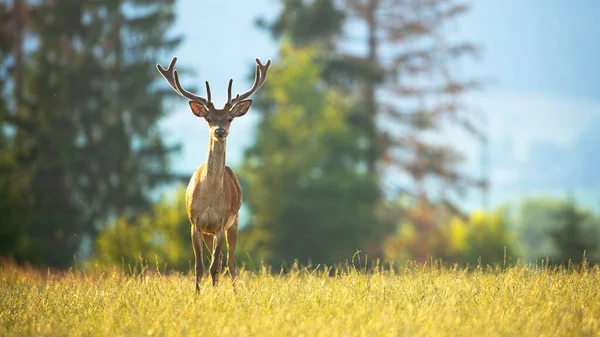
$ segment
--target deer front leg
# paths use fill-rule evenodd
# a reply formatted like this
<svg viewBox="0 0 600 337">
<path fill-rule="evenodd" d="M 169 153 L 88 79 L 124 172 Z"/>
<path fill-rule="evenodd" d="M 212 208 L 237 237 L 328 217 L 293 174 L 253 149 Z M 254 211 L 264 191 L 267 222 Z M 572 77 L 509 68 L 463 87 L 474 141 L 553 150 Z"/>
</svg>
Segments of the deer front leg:
<svg viewBox="0 0 600 337">
<path fill-rule="evenodd" d="M 194 252 L 195 258 L 195 285 L 196 293 L 199 293 L 200 289 L 200 284 L 204 271 L 203 254 L 203 250 L 200 232 L 196 228 L 195 226 L 192 226 L 191 233 Z"/>
<path fill-rule="evenodd" d="M 215 234 L 214 239 L 215 245 L 214 243 L 214 248 L 212 262 L 210 268 L 210 270 L 213 282 L 213 286 L 215 286 L 217 282 L 218 276 L 220 270 L 220 266 L 222 262 L 222 250 L 224 242 L 224 232 L 225 231 L 221 230 Z"/>
<path fill-rule="evenodd" d="M 236 271 L 235 252 L 237 240 L 238 224 L 238 218 L 236 215 L 236 219 L 234 223 L 227 231 L 226 236 L 228 248 L 227 263 L 231 278 L 235 283 L 236 275 Z"/>
</svg>

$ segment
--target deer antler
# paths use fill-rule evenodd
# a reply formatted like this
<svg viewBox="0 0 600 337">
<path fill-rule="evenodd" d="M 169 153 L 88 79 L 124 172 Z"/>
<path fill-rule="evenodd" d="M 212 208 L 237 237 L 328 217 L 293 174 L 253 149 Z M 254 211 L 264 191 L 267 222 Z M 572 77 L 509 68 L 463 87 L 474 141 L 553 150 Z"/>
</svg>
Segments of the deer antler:
<svg viewBox="0 0 600 337">
<path fill-rule="evenodd" d="M 228 97 L 226 105 L 233 107 L 237 103 L 249 97 L 257 91 L 259 90 L 266 80 L 267 76 L 267 72 L 271 62 L 269 59 L 264 66 L 261 62 L 257 57 L 255 60 L 257 64 L 255 74 L 255 80 L 253 86 L 249 90 L 242 94 L 237 94 L 235 98 L 231 99 L 231 94 L 233 79 L 230 79 L 228 87 Z"/>
<path fill-rule="evenodd" d="M 161 74 L 167 81 L 175 92 L 184 97 L 189 99 L 203 104 L 208 107 L 212 105 L 211 98 L 211 94 L 210 87 L 208 81 L 205 82 L 207 94 L 207 98 L 202 97 L 185 90 L 181 85 L 179 79 L 177 70 L 174 67 L 178 57 L 174 57 L 171 62 L 168 68 L 164 69 L 160 64 L 157 64 L 157 69 Z"/>
</svg>

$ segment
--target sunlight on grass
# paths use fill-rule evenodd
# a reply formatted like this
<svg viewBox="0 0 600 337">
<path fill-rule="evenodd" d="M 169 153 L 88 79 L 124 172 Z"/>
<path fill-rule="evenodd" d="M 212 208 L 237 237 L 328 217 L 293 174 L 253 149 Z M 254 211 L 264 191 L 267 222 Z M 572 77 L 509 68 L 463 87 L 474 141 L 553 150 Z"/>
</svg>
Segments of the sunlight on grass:
<svg viewBox="0 0 600 337">
<path fill-rule="evenodd" d="M 553 270 L 546 268 L 529 269 L 522 267 L 500 268 L 468 272 L 456 269 L 419 266 L 404 269 L 399 272 L 381 271 L 368 273 L 351 268 L 334 276 L 327 276 L 323 270 L 299 269 L 283 275 L 242 271 L 234 293 L 230 279 L 223 275 L 220 285 L 213 289 L 206 277 L 199 297 L 194 294 L 192 277 L 185 275 L 163 275 L 127 276 L 118 272 L 72 272 L 61 275 L 49 275 L 6 266 L 0 270 L 0 323 L 2 335 L 95 336 L 138 336 L 143 335 L 176 336 L 464 336 L 594 336 L 600 335 L 600 272 L 597 268 L 579 271 Z"/>
</svg>

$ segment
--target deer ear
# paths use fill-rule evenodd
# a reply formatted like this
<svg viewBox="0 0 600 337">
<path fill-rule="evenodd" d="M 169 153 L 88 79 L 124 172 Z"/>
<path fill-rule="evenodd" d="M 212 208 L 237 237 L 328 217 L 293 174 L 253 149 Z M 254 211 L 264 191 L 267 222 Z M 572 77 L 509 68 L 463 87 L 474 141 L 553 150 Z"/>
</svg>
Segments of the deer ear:
<svg viewBox="0 0 600 337">
<path fill-rule="evenodd" d="M 240 117 L 246 114 L 252 102 L 252 100 L 248 99 L 249 100 L 244 100 L 239 102 L 234 106 L 231 108 L 230 112 L 233 117 Z"/>
<path fill-rule="evenodd" d="M 207 107 L 203 104 L 194 101 L 190 101 L 189 104 L 193 113 L 198 117 L 202 118 L 207 116 L 209 112 Z"/>
</svg>

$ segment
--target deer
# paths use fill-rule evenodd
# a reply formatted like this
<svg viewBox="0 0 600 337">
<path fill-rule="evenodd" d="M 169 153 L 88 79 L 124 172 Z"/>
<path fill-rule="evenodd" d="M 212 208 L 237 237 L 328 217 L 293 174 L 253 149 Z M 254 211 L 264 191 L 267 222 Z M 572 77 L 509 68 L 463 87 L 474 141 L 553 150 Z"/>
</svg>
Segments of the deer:
<svg viewBox="0 0 600 337">
<path fill-rule="evenodd" d="M 211 100 L 210 84 L 206 81 L 206 98 L 194 94 L 186 90 L 181 86 L 175 64 L 178 57 L 174 57 L 166 70 L 159 63 L 156 68 L 177 94 L 190 100 L 189 105 L 193 114 L 197 117 L 202 118 L 209 124 L 209 146 L 206 160 L 195 171 L 191 177 L 186 190 L 186 208 L 191 226 L 191 236 L 195 260 L 195 285 L 196 293 L 200 293 L 200 286 L 204 271 L 203 251 L 202 240 L 211 254 L 210 272 L 213 288 L 217 284 L 218 276 L 221 272 L 223 244 L 226 240 L 228 249 L 227 264 L 230 275 L 235 286 L 236 274 L 235 251 L 237 241 L 239 212 L 242 202 L 242 191 L 237 177 L 231 168 L 226 165 L 226 141 L 232 121 L 236 118 L 244 116 L 250 108 L 252 100 L 248 98 L 258 91 L 266 81 L 270 60 L 263 64 L 257 57 L 254 83 L 249 90 L 232 98 L 232 89 L 233 79 L 229 80 L 226 103 L 222 109 L 216 108 Z"/>
</svg>

